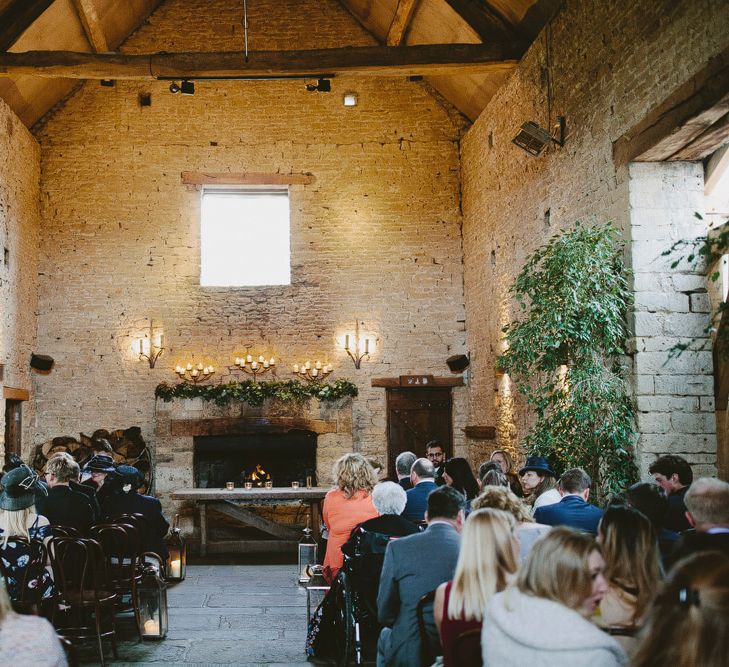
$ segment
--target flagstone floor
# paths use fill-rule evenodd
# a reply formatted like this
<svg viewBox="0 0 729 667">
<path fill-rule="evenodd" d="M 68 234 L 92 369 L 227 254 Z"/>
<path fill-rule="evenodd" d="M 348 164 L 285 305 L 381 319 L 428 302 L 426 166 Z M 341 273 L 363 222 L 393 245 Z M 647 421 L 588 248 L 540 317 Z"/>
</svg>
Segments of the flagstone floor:
<svg viewBox="0 0 729 667">
<path fill-rule="evenodd" d="M 119 660 L 112 660 L 110 643 L 105 641 L 105 655 L 111 665 L 285 665 L 289 666 L 312 665 L 305 659 L 304 646 L 306 631 L 306 593 L 295 583 L 296 565 L 193 565 L 188 566 L 186 580 L 168 589 L 169 615 L 168 637 L 164 641 L 139 643 L 131 618 L 121 618 L 117 624 Z M 99 660 L 92 643 L 78 651 L 81 664 L 94 664 Z"/>
</svg>

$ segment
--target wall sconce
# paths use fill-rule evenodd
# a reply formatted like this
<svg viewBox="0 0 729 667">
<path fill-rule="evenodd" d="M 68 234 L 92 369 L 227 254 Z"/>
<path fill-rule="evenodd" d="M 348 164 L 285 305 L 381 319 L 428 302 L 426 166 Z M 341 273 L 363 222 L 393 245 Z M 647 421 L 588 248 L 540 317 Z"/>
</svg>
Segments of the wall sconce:
<svg viewBox="0 0 729 667">
<path fill-rule="evenodd" d="M 257 381 L 257 375 L 266 373 L 274 368 L 276 364 L 274 356 L 267 360 L 262 354 L 255 358 L 255 355 L 250 354 L 250 349 L 251 345 L 246 345 L 246 355 L 240 357 L 236 357 L 234 366 L 228 367 L 232 370 L 240 370 L 248 374 L 253 376 L 254 381 Z"/>
<path fill-rule="evenodd" d="M 164 335 L 160 332 L 156 337 L 156 343 L 153 334 L 153 329 L 152 324 L 150 321 L 149 335 L 138 339 L 135 347 L 138 352 L 140 360 L 147 359 L 150 368 L 154 368 L 157 360 L 164 350 Z"/>
<path fill-rule="evenodd" d="M 201 383 L 210 378 L 215 373 L 215 369 L 212 365 L 208 366 L 204 366 L 201 362 L 195 366 L 189 361 L 186 366 L 177 365 L 174 372 L 185 382 L 191 382 L 195 384 Z"/>
<path fill-rule="evenodd" d="M 320 382 L 333 371 L 333 366 L 330 364 L 323 364 L 318 360 L 313 364 L 308 360 L 300 366 L 298 364 L 294 364 L 293 369 L 293 373 L 305 380 L 312 382 Z"/>
<path fill-rule="evenodd" d="M 361 338 L 359 330 L 359 321 L 355 320 L 355 331 L 353 336 L 346 334 L 344 341 L 344 350 L 353 361 L 356 369 L 360 369 L 362 359 L 370 357 L 370 349 L 371 339 L 367 337 Z"/>
<path fill-rule="evenodd" d="M 518 133 L 511 142 L 516 145 L 528 153 L 533 156 L 539 156 L 543 150 L 551 141 L 562 147 L 565 139 L 565 117 L 559 116 L 555 125 L 559 132 L 558 138 L 554 137 L 548 132 L 532 121 L 528 121 L 522 125 Z"/>
</svg>

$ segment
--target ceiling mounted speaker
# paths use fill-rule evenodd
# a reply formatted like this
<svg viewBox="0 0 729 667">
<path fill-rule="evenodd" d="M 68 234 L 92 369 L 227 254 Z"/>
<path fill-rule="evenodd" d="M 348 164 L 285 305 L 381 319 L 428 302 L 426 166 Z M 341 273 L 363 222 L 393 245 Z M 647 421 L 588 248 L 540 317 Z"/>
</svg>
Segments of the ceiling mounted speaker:
<svg viewBox="0 0 729 667">
<path fill-rule="evenodd" d="M 34 369 L 40 371 L 47 372 L 51 370 L 54 364 L 54 359 L 47 355 L 38 355 L 33 353 L 31 356 L 30 366 Z"/>
<path fill-rule="evenodd" d="M 468 356 L 463 354 L 453 355 L 446 359 L 446 363 L 452 372 L 462 372 L 469 366 L 470 362 Z"/>
</svg>

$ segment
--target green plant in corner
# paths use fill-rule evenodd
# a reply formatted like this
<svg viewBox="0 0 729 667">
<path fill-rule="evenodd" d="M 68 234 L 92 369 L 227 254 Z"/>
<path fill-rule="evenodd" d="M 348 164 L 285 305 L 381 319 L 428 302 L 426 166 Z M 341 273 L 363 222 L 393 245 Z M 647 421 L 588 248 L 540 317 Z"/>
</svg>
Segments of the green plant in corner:
<svg viewBox="0 0 729 667">
<path fill-rule="evenodd" d="M 511 377 L 536 413 L 536 418 L 523 443 L 528 453 L 546 456 L 559 468 L 584 467 L 594 480 L 593 496 L 599 503 L 636 480 L 637 473 L 634 461 L 635 415 L 620 363 L 627 335 L 625 316 L 632 299 L 622 255 L 623 246 L 612 223 L 599 226 L 584 226 L 578 222 L 574 229 L 558 234 L 529 257 L 511 289 L 522 316 L 503 329 L 508 350 L 498 359 L 499 367 Z"/>
</svg>

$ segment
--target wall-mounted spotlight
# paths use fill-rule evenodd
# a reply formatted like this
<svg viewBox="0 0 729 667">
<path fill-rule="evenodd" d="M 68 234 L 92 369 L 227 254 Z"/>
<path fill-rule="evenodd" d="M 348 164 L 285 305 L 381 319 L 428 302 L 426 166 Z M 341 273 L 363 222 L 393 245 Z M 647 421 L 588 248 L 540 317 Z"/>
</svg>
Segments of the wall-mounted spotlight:
<svg viewBox="0 0 729 667">
<path fill-rule="evenodd" d="M 324 78 L 319 78 L 316 84 L 306 84 L 306 90 L 312 92 L 331 92 L 331 80 Z"/>
<path fill-rule="evenodd" d="M 558 138 L 553 136 L 546 130 L 542 128 L 536 123 L 529 121 L 523 124 L 518 133 L 511 142 L 516 145 L 528 153 L 533 156 L 539 156 L 546 146 L 551 142 L 560 146 L 564 146 L 565 132 L 565 117 L 559 116 L 555 125 L 559 132 Z"/>
<path fill-rule="evenodd" d="M 348 107 L 355 107 L 358 102 L 357 94 L 353 92 L 348 92 L 343 95 L 343 106 Z"/>
<path fill-rule="evenodd" d="M 179 84 L 173 82 L 170 84 L 169 89 L 172 94 L 176 94 L 180 93 L 184 95 L 194 95 L 195 90 L 194 87 L 194 83 L 190 81 L 184 80 Z"/>
</svg>

